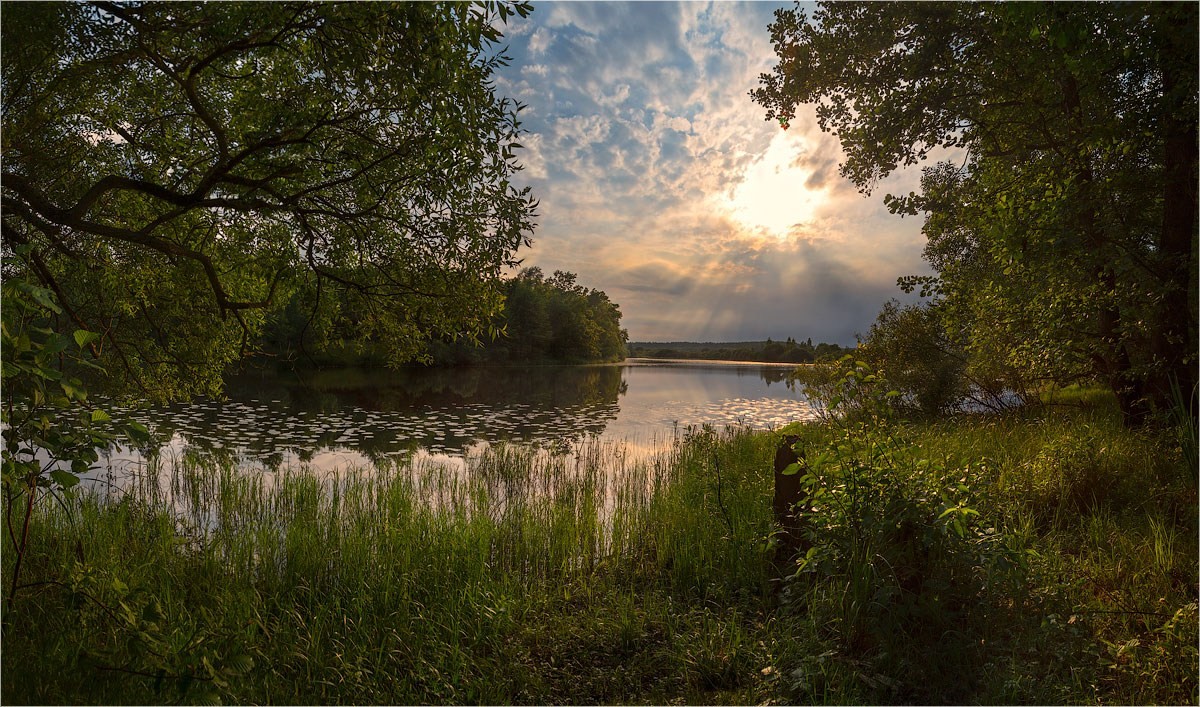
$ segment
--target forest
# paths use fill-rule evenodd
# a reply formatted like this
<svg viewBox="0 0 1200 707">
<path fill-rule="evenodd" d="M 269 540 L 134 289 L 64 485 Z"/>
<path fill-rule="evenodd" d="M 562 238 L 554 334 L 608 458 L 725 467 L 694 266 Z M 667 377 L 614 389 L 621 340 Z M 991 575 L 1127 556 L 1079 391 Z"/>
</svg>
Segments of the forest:
<svg viewBox="0 0 1200 707">
<path fill-rule="evenodd" d="M 812 363 L 816 361 L 833 361 L 853 350 L 839 345 L 822 342 L 814 345 L 811 338 L 799 342 L 788 336 L 785 341 L 777 342 L 770 339 L 760 342 L 703 343 L 687 342 L 665 342 L 661 343 L 633 342 L 629 344 L 630 356 L 669 359 L 691 359 L 791 363 Z"/>
<path fill-rule="evenodd" d="M 475 337 L 445 337 L 429 341 L 418 361 L 422 365 L 445 366 L 523 364 L 571 364 L 612 362 L 624 359 L 627 334 L 620 326 L 621 310 L 604 292 L 579 285 L 575 273 L 556 271 L 547 278 L 538 267 L 529 267 L 501 283 L 502 308 L 487 325 L 487 334 Z M 266 324 L 259 349 L 262 354 L 286 365 L 329 366 L 385 366 L 388 361 L 387 341 L 365 341 L 351 334 L 355 327 L 352 316 L 341 315 L 350 322 L 326 327 L 313 326 L 303 299 L 293 298 Z"/>
</svg>

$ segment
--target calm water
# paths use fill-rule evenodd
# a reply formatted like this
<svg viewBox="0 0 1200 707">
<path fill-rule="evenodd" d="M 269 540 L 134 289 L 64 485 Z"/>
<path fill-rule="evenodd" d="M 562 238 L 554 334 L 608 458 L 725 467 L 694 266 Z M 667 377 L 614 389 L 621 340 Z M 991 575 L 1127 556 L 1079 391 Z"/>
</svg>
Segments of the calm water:
<svg viewBox="0 0 1200 707">
<path fill-rule="evenodd" d="M 345 370 L 298 373 L 261 372 L 241 375 L 228 381 L 225 401 L 206 400 L 135 412 L 161 443 L 160 455 L 169 459 L 191 455 L 231 457 L 247 468 L 309 467 L 321 471 L 400 456 L 422 455 L 451 461 L 486 443 L 517 441 L 567 451 L 591 435 L 642 451 L 659 447 L 690 426 L 742 424 L 757 428 L 776 427 L 814 414 L 803 395 L 786 387 L 785 379 L 792 366 L 711 362 L 669 362 L 632 359 L 620 365 L 449 369 Z M 109 455 L 107 468 L 117 470 L 144 462 L 138 451 L 118 450 Z"/>
</svg>

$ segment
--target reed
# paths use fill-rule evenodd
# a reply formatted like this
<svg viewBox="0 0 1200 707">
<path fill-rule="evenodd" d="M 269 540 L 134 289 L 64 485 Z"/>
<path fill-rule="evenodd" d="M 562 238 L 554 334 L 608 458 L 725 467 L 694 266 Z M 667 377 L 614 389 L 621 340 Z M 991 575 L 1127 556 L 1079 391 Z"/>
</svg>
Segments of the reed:
<svg viewBox="0 0 1200 707">
<path fill-rule="evenodd" d="M 484 702 L 588 700 L 587 688 L 626 702 L 663 677 L 649 672 L 597 688 L 598 675 L 582 682 L 549 678 L 580 657 L 580 648 L 564 646 L 561 656 L 545 656 L 546 628 L 567 621 L 593 639 L 585 672 L 623 655 L 671 650 L 686 625 L 708 636 L 708 646 L 675 665 L 677 688 L 710 692 L 729 666 L 708 677 L 729 647 L 744 640 L 736 625 L 747 610 L 714 604 L 759 593 L 767 580 L 754 542 L 770 530 L 763 474 L 770 441 L 747 432 L 707 430 L 640 463 L 629 463 L 618 447 L 592 439 L 569 456 L 517 445 L 495 445 L 468 455 L 461 468 L 415 459 L 321 476 L 299 468 L 255 475 L 192 457 L 152 468 L 117 501 L 85 493 L 38 510 L 28 599 L 14 611 L 4 650 L 5 699 L 22 702 L 151 702 L 218 698 L 255 702 Z M 722 463 L 721 508 L 716 507 L 713 463 Z M 720 519 L 734 513 L 742 527 L 733 537 Z"/>
<path fill-rule="evenodd" d="M 25 583 L 5 621 L 0 697 L 7 703 L 140 703 L 229 701 L 247 703 L 762 703 L 767 702 L 1196 703 L 1197 603 L 1196 488 L 1176 429 L 1133 432 L 1121 428 L 1112 405 L 1103 404 L 899 426 L 852 473 L 867 510 L 892 507 L 901 495 L 929 508 L 900 508 L 919 533 L 902 532 L 888 513 L 852 519 L 856 528 L 821 527 L 822 537 L 852 538 L 833 572 L 779 583 L 768 557 L 775 434 L 742 430 L 689 429 L 651 455 L 593 438 L 567 453 L 511 443 L 471 449 L 459 465 L 419 455 L 321 476 L 301 468 L 247 475 L 232 463 L 184 455 L 127 481 L 124 494 L 82 493 L 38 504 L 22 573 Z M 967 488 L 979 519 L 963 537 L 947 535 L 937 490 Z M 837 449 L 838 433 L 826 425 L 800 429 L 805 445 Z M 15 558 L 1 554 L 6 587 Z"/>
</svg>

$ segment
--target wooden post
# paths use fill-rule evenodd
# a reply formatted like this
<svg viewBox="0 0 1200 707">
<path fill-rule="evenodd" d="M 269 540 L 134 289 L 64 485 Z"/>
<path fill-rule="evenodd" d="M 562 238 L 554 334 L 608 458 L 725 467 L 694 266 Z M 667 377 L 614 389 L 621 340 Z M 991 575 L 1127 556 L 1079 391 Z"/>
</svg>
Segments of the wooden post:
<svg viewBox="0 0 1200 707">
<path fill-rule="evenodd" d="M 806 499 L 800 480 L 805 474 L 803 454 L 797 455 L 793 447 L 800 437 L 794 435 L 787 435 L 781 441 L 777 449 L 774 461 L 774 486 L 773 509 L 775 520 L 780 530 L 774 558 L 774 563 L 779 570 L 784 570 L 796 557 L 799 553 L 807 550 L 803 534 L 804 517 L 807 510 Z M 799 461 L 801 468 L 797 473 L 783 474 L 785 469 Z"/>
</svg>

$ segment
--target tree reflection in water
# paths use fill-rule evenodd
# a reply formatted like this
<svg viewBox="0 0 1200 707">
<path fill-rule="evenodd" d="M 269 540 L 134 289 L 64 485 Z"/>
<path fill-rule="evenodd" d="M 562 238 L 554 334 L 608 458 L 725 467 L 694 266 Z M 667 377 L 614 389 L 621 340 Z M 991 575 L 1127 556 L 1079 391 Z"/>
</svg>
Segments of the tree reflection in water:
<svg viewBox="0 0 1200 707">
<path fill-rule="evenodd" d="M 149 422 L 166 455 L 224 458 L 246 466 L 274 468 L 295 463 L 319 468 L 394 459 L 420 453 L 461 458 L 465 450 L 502 441 L 518 441 L 552 449 L 567 449 L 589 436 L 650 436 L 669 439 L 671 429 L 682 424 L 727 424 L 742 422 L 766 427 L 807 413 L 806 403 L 782 384 L 790 368 L 774 366 L 643 365 L 635 361 L 628 365 L 457 368 L 384 370 L 350 369 L 298 372 L 252 371 L 228 379 L 225 401 L 205 400 L 137 411 L 136 418 Z M 135 455 L 120 449 L 113 458 Z"/>
</svg>

